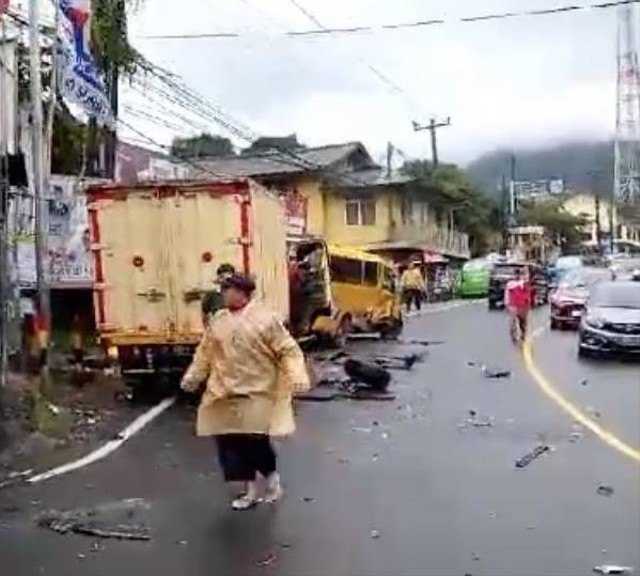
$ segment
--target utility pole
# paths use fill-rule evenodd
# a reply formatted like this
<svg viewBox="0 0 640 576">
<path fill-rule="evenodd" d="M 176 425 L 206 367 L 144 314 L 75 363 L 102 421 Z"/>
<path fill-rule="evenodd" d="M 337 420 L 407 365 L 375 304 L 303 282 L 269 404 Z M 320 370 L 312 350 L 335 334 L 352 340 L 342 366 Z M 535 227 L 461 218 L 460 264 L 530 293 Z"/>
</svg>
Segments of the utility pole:
<svg viewBox="0 0 640 576">
<path fill-rule="evenodd" d="M 39 30 L 39 0 L 29 0 L 30 77 L 32 148 L 31 154 L 32 158 L 34 196 L 35 210 L 35 239 L 36 273 L 37 281 L 39 330 L 49 331 L 50 323 L 50 297 L 47 277 L 45 268 L 46 264 L 47 247 L 46 196 L 44 189 L 45 177 L 44 179 L 43 112 L 41 74 L 40 35 Z M 47 359 L 46 352 L 43 357 L 46 365 Z"/>
<path fill-rule="evenodd" d="M 430 131 L 431 138 L 432 158 L 433 167 L 438 167 L 439 163 L 437 144 L 437 131 L 438 129 L 451 126 L 451 119 L 449 118 L 444 122 L 439 123 L 432 117 L 428 125 L 421 125 L 417 122 L 413 120 L 413 127 L 415 132 L 427 130 Z"/>
<path fill-rule="evenodd" d="M 603 254 L 601 237 L 602 235 L 601 206 L 601 194 L 598 182 L 601 172 L 600 170 L 592 170 L 587 173 L 592 177 L 592 192 L 594 196 L 595 204 L 595 218 L 598 254 L 601 255 Z M 609 234 L 613 234 L 612 229 Z"/>
<path fill-rule="evenodd" d="M 9 120 L 9 113 L 8 90 L 5 82 L 9 76 L 6 45 L 6 33 L 4 17 L 0 8 L 0 48 L 2 52 L 2 58 L 0 62 L 0 160 L 1 164 L 0 169 L 0 282 L 0 390 L 6 386 L 8 367 L 8 328 L 9 316 L 8 312 L 10 285 L 11 281 L 8 264 L 9 260 L 9 169 L 8 156 L 9 132 L 8 128 Z"/>
</svg>

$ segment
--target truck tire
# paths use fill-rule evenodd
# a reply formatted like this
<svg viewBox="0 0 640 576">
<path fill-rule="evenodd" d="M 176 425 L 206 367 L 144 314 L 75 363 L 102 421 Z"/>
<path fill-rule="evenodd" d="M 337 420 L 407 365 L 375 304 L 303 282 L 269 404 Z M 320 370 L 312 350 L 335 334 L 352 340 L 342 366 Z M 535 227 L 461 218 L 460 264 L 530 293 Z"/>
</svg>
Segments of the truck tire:
<svg viewBox="0 0 640 576">
<path fill-rule="evenodd" d="M 361 383 L 370 388 L 379 391 L 385 391 L 391 380 L 391 376 L 390 372 L 372 363 L 367 363 L 353 359 L 348 359 L 344 365 L 345 372 L 354 382 Z"/>
</svg>

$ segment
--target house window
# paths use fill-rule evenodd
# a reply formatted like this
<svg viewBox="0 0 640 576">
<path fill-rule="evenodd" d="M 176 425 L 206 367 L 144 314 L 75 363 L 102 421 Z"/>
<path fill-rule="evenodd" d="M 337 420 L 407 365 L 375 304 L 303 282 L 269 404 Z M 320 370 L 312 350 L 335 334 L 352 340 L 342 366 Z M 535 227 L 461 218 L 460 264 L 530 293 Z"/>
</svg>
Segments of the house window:
<svg viewBox="0 0 640 576">
<path fill-rule="evenodd" d="M 375 200 L 348 200 L 346 203 L 346 223 L 350 226 L 372 226 L 376 224 L 376 204 Z"/>
</svg>

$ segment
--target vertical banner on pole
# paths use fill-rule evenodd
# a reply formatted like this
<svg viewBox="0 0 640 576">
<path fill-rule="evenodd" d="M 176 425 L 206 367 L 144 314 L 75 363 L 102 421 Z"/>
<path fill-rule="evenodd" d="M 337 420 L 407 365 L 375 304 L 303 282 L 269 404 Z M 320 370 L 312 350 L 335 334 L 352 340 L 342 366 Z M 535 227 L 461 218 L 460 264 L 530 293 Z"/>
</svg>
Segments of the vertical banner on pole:
<svg viewBox="0 0 640 576">
<path fill-rule="evenodd" d="M 103 123 L 111 123 L 113 119 L 109 103 L 100 73 L 89 47 L 91 13 L 90 6 L 90 0 L 57 0 L 59 4 L 59 18 L 58 33 L 60 44 L 59 73 L 61 82 L 60 87 L 62 95 L 68 100 L 80 105 L 88 115 Z"/>
</svg>

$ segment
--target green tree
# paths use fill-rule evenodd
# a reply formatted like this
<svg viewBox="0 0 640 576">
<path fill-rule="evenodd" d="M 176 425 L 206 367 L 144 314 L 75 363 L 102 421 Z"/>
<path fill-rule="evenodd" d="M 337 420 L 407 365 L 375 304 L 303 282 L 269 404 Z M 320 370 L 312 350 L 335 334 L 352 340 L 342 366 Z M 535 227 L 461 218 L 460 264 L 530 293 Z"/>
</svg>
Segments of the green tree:
<svg viewBox="0 0 640 576">
<path fill-rule="evenodd" d="M 171 150 L 172 155 L 176 156 L 183 159 L 190 158 L 227 156 L 234 154 L 234 149 L 231 141 L 227 138 L 215 135 L 204 133 L 201 135 L 189 138 L 175 138 L 172 143 Z"/>
<path fill-rule="evenodd" d="M 578 247 L 582 239 L 583 227 L 589 223 L 589 218 L 585 216 L 576 216 L 566 211 L 563 206 L 563 198 L 555 198 L 544 201 L 521 203 L 517 219 L 520 225 L 529 226 L 543 226 L 547 231 L 562 247 L 564 251 L 572 251 Z"/>
<path fill-rule="evenodd" d="M 441 222 L 451 219 L 455 227 L 469 235 L 471 251 L 474 256 L 485 253 L 491 247 L 500 228 L 500 211 L 497 203 L 479 192 L 460 168 L 452 164 L 442 164 L 436 167 L 428 161 L 418 160 L 405 163 L 401 171 L 416 179 L 410 188 L 410 192 L 416 199 L 428 202 L 435 210 Z"/>
</svg>

